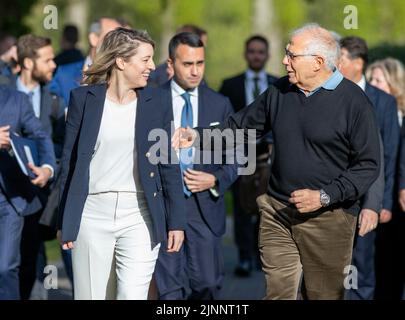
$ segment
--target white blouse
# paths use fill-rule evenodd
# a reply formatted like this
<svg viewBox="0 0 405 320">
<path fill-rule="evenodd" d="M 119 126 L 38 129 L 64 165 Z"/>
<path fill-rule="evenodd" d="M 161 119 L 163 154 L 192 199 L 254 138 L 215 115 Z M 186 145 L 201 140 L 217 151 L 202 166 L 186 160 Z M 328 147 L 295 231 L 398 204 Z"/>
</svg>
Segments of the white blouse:
<svg viewBox="0 0 405 320">
<path fill-rule="evenodd" d="M 90 166 L 89 194 L 93 194 L 105 192 L 143 192 L 140 182 L 137 161 L 137 155 L 135 143 L 135 126 L 137 103 L 137 99 L 125 105 L 117 104 L 106 98 L 105 100 L 102 118 L 95 148 Z"/>
</svg>

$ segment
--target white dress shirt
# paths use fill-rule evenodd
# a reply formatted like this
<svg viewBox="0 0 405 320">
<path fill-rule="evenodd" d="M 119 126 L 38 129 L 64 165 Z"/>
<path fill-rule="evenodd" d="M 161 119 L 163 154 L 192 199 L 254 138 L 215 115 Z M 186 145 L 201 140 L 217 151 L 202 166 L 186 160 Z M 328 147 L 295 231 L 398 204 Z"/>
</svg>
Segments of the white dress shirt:
<svg viewBox="0 0 405 320">
<path fill-rule="evenodd" d="M 172 104 L 174 120 L 174 124 L 175 130 L 181 126 L 181 117 L 183 108 L 185 105 L 185 100 L 181 95 L 186 92 L 182 87 L 180 87 L 172 78 L 171 83 Z M 198 127 L 198 87 L 194 89 L 187 92 L 190 94 L 190 100 L 192 105 L 193 117 L 193 127 Z M 195 147 L 192 150 L 192 155 L 194 158 L 195 152 Z M 179 156 L 179 150 L 176 150 L 177 156 Z"/>
<path fill-rule="evenodd" d="M 23 84 L 20 78 L 21 77 L 18 77 L 16 83 L 17 90 L 22 92 L 30 96 L 30 92 L 32 95 L 32 101 L 30 101 L 32 104 L 33 109 L 36 117 L 38 118 L 40 117 L 40 113 L 41 95 L 40 85 L 37 85 L 34 89 L 30 89 Z"/>
<path fill-rule="evenodd" d="M 257 77 L 259 78 L 258 83 L 259 90 L 260 94 L 264 92 L 268 87 L 268 83 L 267 76 L 265 70 L 261 70 L 261 71 L 257 73 L 250 69 L 248 69 L 245 73 L 245 87 L 246 105 L 248 105 L 254 101 L 253 93 L 255 85 L 254 82 L 254 78 Z"/>
<path fill-rule="evenodd" d="M 185 104 L 185 100 L 181 95 L 185 93 L 186 91 L 182 88 L 172 79 L 171 82 L 172 104 L 173 108 L 174 122 L 175 130 L 181 126 L 181 117 L 183 108 Z M 190 100 L 192 105 L 193 115 L 193 127 L 198 127 L 198 87 L 194 89 L 187 92 L 191 95 L 190 96 Z"/>
<path fill-rule="evenodd" d="M 172 104 L 174 120 L 174 124 L 175 130 L 181 126 L 181 117 L 183 108 L 185 104 L 185 100 L 181 95 L 186 92 L 186 91 L 177 84 L 173 78 L 171 84 Z M 193 115 L 193 127 L 198 127 L 198 87 L 187 92 L 190 94 L 190 100 L 192 105 Z M 219 194 L 214 186 L 210 191 L 214 196 L 218 197 Z M 195 155 L 195 148 L 192 149 L 192 157 L 196 156 Z M 176 152 L 177 156 L 179 157 L 179 152 L 177 149 Z"/>
</svg>

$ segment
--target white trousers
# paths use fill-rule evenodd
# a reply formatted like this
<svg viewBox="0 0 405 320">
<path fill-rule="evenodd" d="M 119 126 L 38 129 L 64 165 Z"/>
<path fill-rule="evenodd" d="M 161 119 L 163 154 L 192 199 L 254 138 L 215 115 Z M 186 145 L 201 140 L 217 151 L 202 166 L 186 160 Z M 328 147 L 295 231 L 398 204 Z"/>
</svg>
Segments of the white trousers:
<svg viewBox="0 0 405 320">
<path fill-rule="evenodd" d="M 120 192 L 103 193 L 88 195 L 83 211 L 79 233 L 72 250 L 72 258 L 74 278 L 74 295 L 76 300 L 91 299 L 102 300 L 107 299 L 146 300 L 150 283 L 158 255 L 160 244 L 154 243 L 151 219 L 144 196 L 136 193 Z"/>
</svg>

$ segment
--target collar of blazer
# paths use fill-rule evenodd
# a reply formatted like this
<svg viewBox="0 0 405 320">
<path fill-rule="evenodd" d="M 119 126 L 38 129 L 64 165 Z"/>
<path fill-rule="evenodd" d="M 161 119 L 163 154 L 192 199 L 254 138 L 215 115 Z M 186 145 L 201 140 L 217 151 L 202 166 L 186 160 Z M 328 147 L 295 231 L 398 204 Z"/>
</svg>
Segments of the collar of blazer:
<svg viewBox="0 0 405 320">
<path fill-rule="evenodd" d="M 87 89 L 88 91 L 88 96 L 86 100 L 85 105 L 80 136 L 81 142 L 79 145 L 79 152 L 92 153 L 96 142 L 102 118 L 107 88 L 106 84 L 99 84 L 95 85 L 89 85 Z M 148 127 L 155 117 L 156 115 L 146 102 L 152 98 L 152 91 L 146 88 L 145 89 L 137 90 L 138 96 L 135 130 L 136 130 L 136 136 L 142 140 Z M 137 146 L 139 141 L 137 140 Z"/>
</svg>

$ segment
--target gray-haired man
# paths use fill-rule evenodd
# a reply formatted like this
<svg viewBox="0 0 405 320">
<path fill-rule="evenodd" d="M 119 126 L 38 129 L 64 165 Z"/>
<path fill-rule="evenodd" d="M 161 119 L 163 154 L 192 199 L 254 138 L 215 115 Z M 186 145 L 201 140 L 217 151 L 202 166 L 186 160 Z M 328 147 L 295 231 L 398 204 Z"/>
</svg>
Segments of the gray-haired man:
<svg viewBox="0 0 405 320">
<path fill-rule="evenodd" d="M 256 129 L 259 137 L 272 130 L 274 138 L 274 148 L 275 154 L 267 193 L 257 199 L 260 208 L 261 218 L 259 236 L 259 247 L 267 284 L 266 299 L 296 299 L 301 275 L 303 271 L 303 297 L 310 299 L 343 299 L 346 267 L 350 265 L 357 215 L 360 209 L 359 200 L 377 177 L 380 164 L 378 131 L 373 107 L 361 89 L 349 80 L 344 79 L 335 66 L 339 53 L 339 45 L 329 32 L 315 24 L 311 24 L 294 31 L 287 46 L 283 62 L 288 74 L 270 87 L 248 107 L 229 117 L 221 129 Z M 196 130 L 179 129 L 173 137 L 173 147 L 188 147 L 199 132 L 203 147 L 207 147 L 205 136 L 209 133 L 200 128 Z"/>
</svg>

